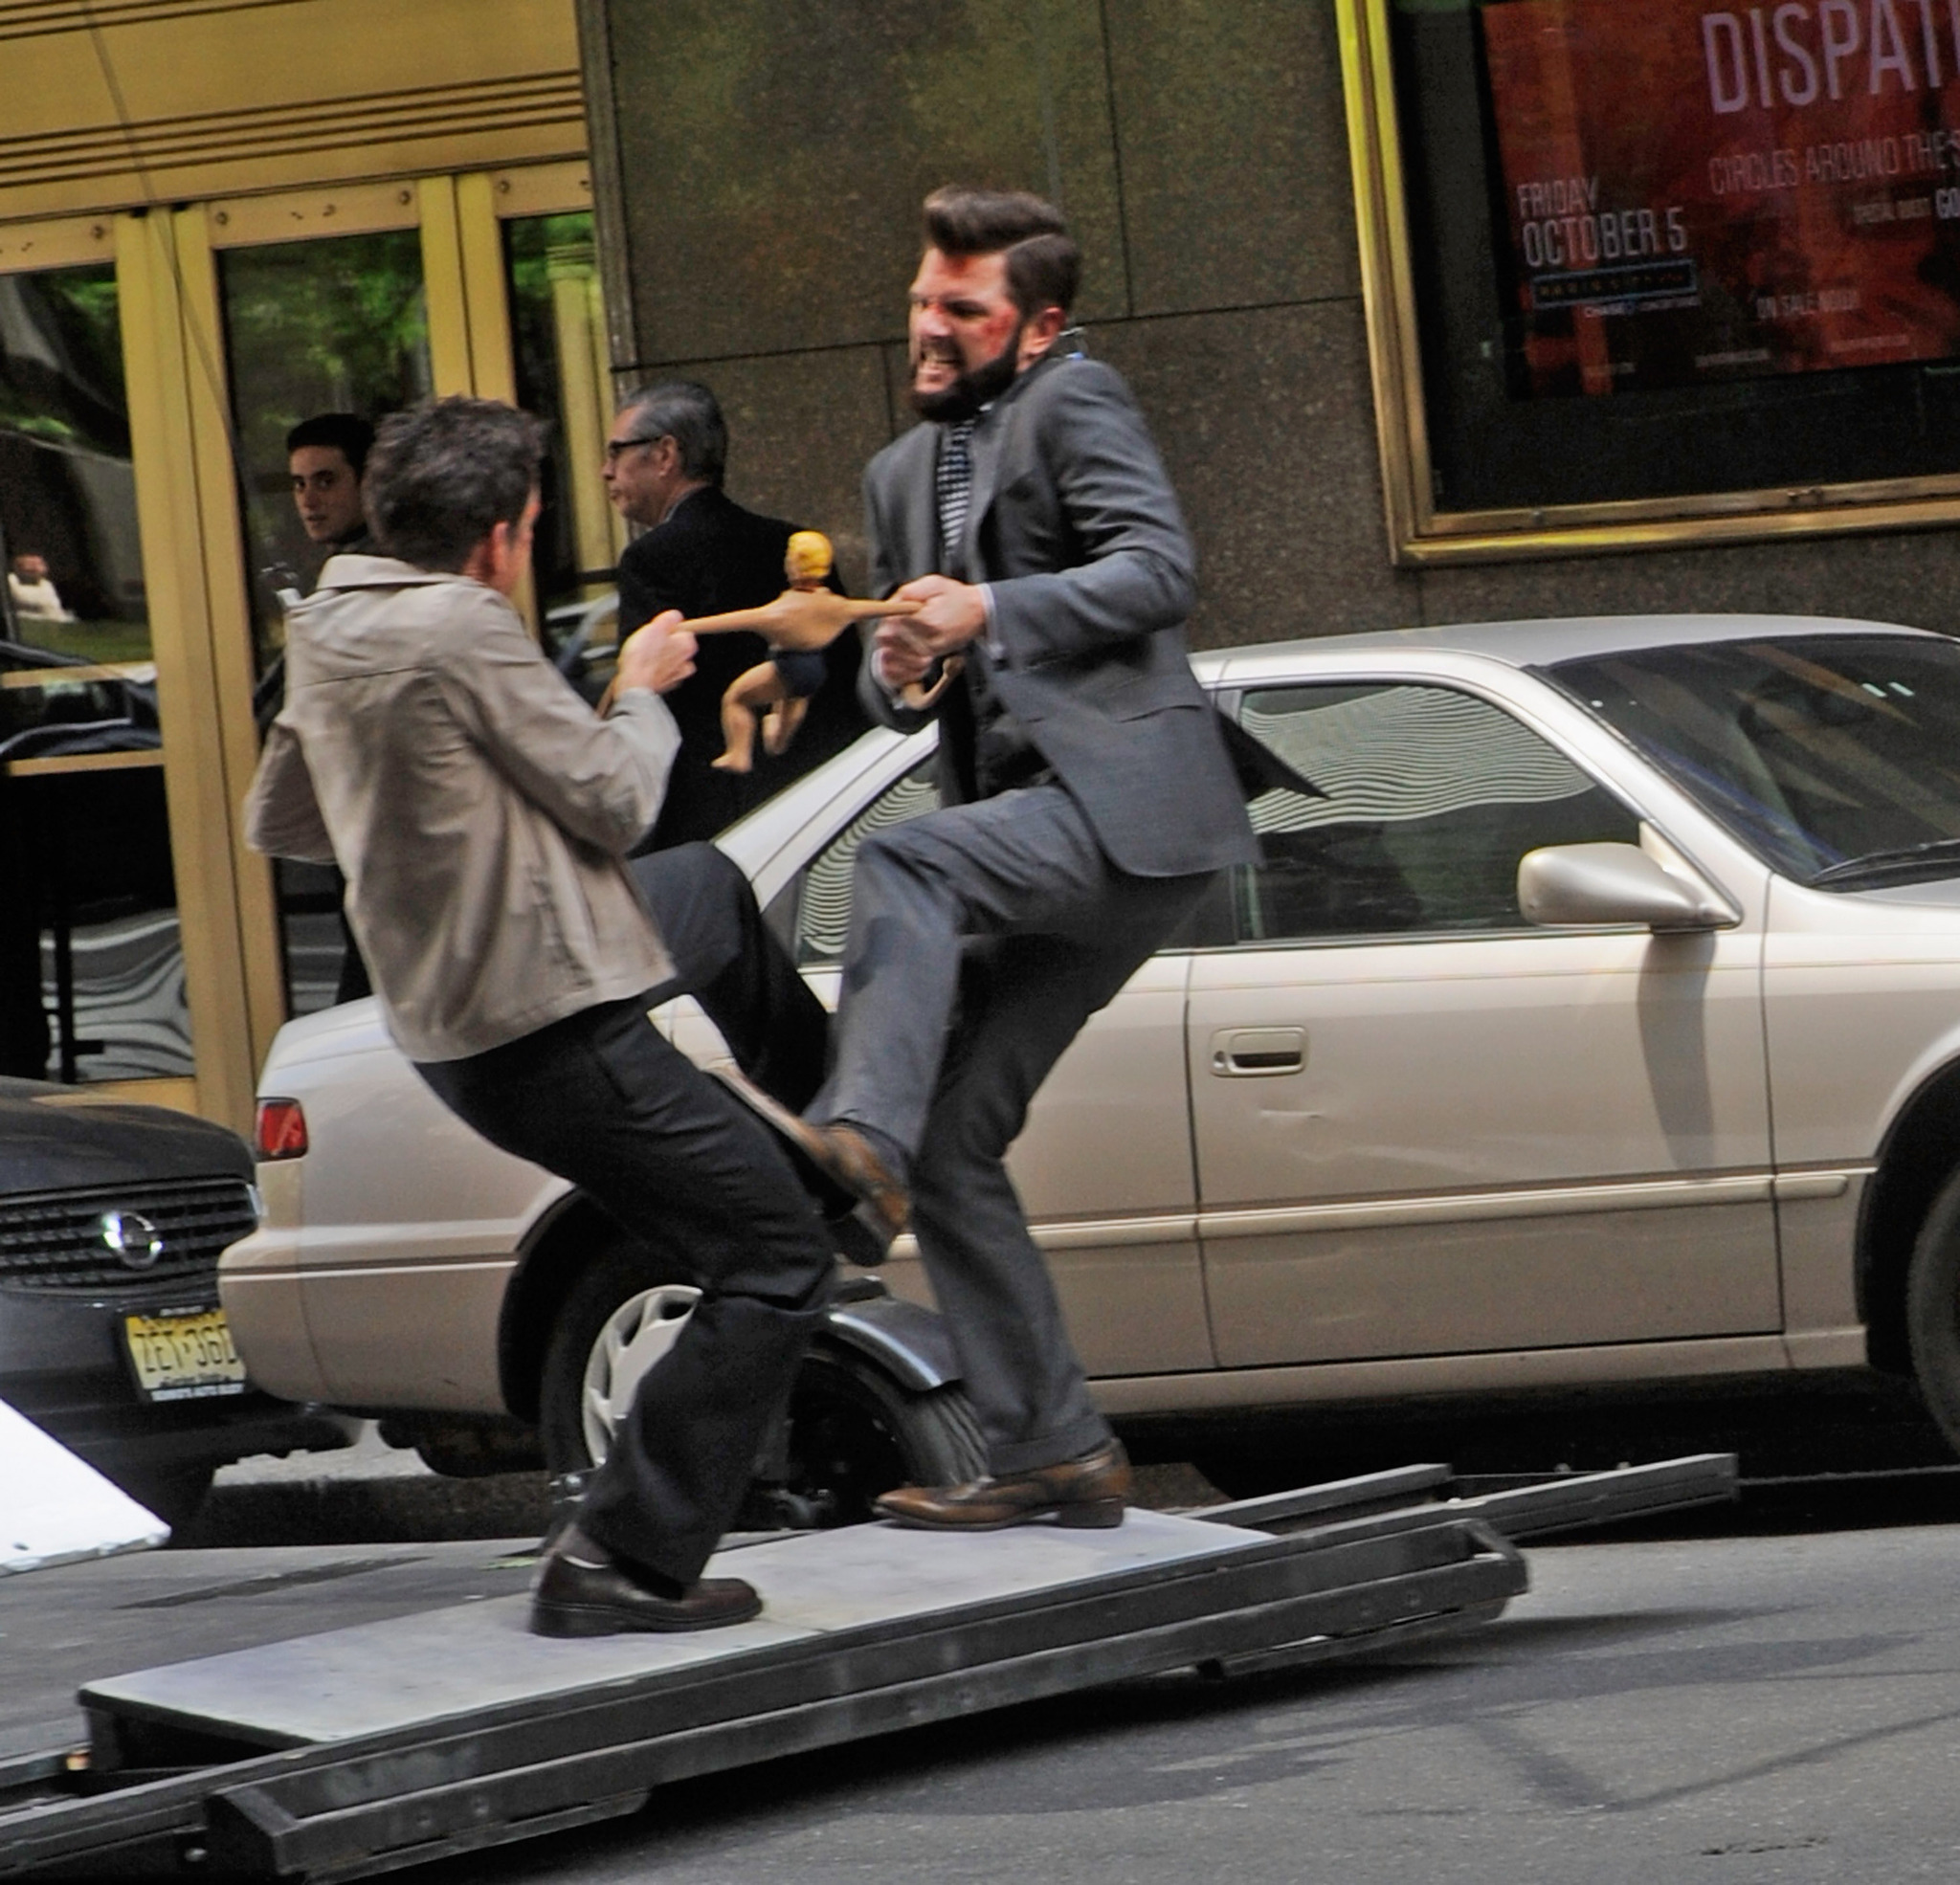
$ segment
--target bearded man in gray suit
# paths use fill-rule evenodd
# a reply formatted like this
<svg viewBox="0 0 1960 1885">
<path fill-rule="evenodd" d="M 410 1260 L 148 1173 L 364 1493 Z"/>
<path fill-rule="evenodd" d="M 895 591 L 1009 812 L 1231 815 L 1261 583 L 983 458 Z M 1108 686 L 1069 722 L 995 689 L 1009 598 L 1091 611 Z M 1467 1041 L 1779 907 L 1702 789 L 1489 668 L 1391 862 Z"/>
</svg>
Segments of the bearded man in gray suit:
<svg viewBox="0 0 1960 1885">
<path fill-rule="evenodd" d="M 1080 253 L 1053 207 L 1027 194 L 946 188 L 925 201 L 926 252 L 910 292 L 911 400 L 924 421 L 877 456 L 864 477 L 875 594 L 917 602 L 917 613 L 884 619 L 868 653 L 859 691 L 878 720 L 904 731 L 940 717 L 942 809 L 867 839 L 858 857 L 835 1063 L 798 1135 L 819 1166 L 858 1196 L 887 1238 L 910 1221 L 953 1335 L 989 1452 L 990 1475 L 957 1487 L 903 1487 L 879 1501 L 884 1515 L 922 1528 L 987 1530 L 1042 1517 L 1077 1526 L 1120 1524 L 1130 1483 L 1126 1459 L 1090 1397 L 1052 1285 L 1002 1163 L 1037 1087 L 1084 1023 L 1174 931 L 1221 867 L 1258 855 L 1236 774 L 1189 660 L 1183 624 L 1194 597 L 1193 553 L 1164 469 L 1126 385 L 1110 367 L 1058 348 L 1080 273 Z M 927 709 L 908 709 L 898 690 L 939 674 L 955 655 L 961 668 Z"/>
</svg>

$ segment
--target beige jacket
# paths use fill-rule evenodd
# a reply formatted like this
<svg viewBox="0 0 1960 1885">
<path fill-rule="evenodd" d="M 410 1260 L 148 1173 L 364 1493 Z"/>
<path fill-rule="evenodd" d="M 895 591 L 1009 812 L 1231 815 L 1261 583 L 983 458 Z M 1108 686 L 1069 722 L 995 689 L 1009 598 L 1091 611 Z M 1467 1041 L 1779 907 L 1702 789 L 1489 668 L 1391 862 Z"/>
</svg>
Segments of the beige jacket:
<svg viewBox="0 0 1960 1885">
<path fill-rule="evenodd" d="M 411 1059 L 438 1062 L 481 1053 L 598 1003 L 635 996 L 673 974 L 671 959 L 620 860 L 657 815 L 680 736 L 664 702 L 645 689 L 625 693 L 604 721 L 565 683 L 502 597 L 479 582 L 365 553 L 330 558 L 318 589 L 289 614 L 285 705 L 271 728 L 246 805 L 248 841 L 261 853 L 339 864 L 347 879 L 346 913 L 394 1038 Z"/>
</svg>

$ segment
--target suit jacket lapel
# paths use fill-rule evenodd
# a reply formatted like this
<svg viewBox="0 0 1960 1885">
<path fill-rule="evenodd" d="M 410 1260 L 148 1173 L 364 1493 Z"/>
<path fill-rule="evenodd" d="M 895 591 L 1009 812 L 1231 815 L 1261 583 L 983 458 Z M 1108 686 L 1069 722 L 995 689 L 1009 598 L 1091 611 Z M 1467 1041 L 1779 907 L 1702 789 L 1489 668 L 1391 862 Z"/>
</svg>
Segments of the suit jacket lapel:
<svg viewBox="0 0 1960 1885">
<path fill-rule="evenodd" d="M 965 528 L 967 581 L 984 581 L 988 574 L 977 552 L 979 527 L 996 495 L 1014 432 L 1016 406 L 1033 383 L 1056 364 L 1053 354 L 1023 372 L 986 411 L 972 437 L 973 479 Z"/>
</svg>

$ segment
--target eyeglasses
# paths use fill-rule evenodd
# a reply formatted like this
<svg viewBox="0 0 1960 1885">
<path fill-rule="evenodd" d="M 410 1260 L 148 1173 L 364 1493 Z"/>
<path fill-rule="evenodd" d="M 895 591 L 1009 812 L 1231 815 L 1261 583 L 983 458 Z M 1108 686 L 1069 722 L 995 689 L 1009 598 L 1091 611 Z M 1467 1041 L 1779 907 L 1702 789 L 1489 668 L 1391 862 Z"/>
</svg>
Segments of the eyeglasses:
<svg viewBox="0 0 1960 1885">
<path fill-rule="evenodd" d="M 624 454 L 638 447 L 658 443 L 663 435 L 638 436 L 616 440 L 609 440 L 605 446 L 604 458 L 608 465 L 615 464 Z"/>
</svg>

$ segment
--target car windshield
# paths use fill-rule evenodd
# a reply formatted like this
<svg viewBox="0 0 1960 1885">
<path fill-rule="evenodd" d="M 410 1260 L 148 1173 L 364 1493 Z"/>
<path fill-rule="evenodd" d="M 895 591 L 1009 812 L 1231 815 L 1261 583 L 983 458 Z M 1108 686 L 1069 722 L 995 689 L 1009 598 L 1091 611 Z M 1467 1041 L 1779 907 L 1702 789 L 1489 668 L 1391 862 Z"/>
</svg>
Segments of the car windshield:
<svg viewBox="0 0 1960 1885">
<path fill-rule="evenodd" d="M 1960 875 L 1960 645 L 1943 638 L 1899 635 L 1804 634 L 1641 650 L 1558 663 L 1541 672 L 1605 721 L 1772 868 L 1814 887 L 1847 891 Z"/>
</svg>

